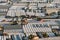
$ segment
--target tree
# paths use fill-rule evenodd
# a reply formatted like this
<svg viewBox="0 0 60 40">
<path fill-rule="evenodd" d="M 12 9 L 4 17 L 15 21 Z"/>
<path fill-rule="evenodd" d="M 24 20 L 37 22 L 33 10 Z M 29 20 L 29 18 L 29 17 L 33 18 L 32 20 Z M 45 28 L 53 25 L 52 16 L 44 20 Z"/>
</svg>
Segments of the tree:
<svg viewBox="0 0 60 40">
<path fill-rule="evenodd" d="M 56 15 L 56 12 L 52 12 L 51 14 L 50 12 L 50 16 L 52 16 Z"/>
<path fill-rule="evenodd" d="M 28 39 L 31 40 L 39 40 L 39 37 L 36 35 L 32 35 L 32 34 L 28 36 Z"/>
<path fill-rule="evenodd" d="M 57 15 L 60 15 L 60 11 L 56 12 L 59 14 Z"/>
<path fill-rule="evenodd" d="M 32 34 L 28 36 L 28 39 L 31 40 L 33 39 L 34 35 L 32 35 Z"/>
<path fill-rule="evenodd" d="M 47 0 L 47 3 L 49 3 L 53 2 L 53 0 Z"/>
</svg>

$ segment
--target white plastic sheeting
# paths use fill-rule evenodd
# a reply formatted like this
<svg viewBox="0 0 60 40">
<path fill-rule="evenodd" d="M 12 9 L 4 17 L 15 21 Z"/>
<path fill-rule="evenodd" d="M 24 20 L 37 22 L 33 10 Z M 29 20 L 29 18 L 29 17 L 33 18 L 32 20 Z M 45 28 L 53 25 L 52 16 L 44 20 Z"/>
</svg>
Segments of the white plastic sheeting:
<svg viewBox="0 0 60 40">
<path fill-rule="evenodd" d="M 27 2 L 46 2 L 46 0 L 22 0 L 23 3 L 24 1 Z"/>
<path fill-rule="evenodd" d="M 10 16 L 14 16 L 12 17 L 17 16 L 25 15 L 25 14 L 24 10 L 21 10 L 20 6 L 12 6 L 8 12 L 7 15 Z"/>
</svg>

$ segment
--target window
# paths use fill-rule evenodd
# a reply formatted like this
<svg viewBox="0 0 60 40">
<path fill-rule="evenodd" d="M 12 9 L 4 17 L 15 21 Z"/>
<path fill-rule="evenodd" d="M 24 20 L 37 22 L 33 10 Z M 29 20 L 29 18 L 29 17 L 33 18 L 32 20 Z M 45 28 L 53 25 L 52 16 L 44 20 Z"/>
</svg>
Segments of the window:
<svg viewBox="0 0 60 40">
<path fill-rule="evenodd" d="M 47 24 L 43 24 L 44 27 L 48 27 L 48 25 Z"/>
<path fill-rule="evenodd" d="M 41 12 L 42 13 L 43 13 L 42 9 Z"/>
<path fill-rule="evenodd" d="M 39 24 L 40 27 L 43 27 L 42 24 Z"/>
<path fill-rule="evenodd" d="M 34 13 L 36 13 L 36 10 L 33 10 Z"/>
<path fill-rule="evenodd" d="M 39 27 L 38 23 L 37 25 L 36 23 L 36 27 Z"/>
<path fill-rule="evenodd" d="M 33 10 L 29 9 L 29 13 L 30 12 Z"/>
<path fill-rule="evenodd" d="M 32 24 L 34 28 L 35 27 L 43 27 L 42 24 Z"/>
<path fill-rule="evenodd" d="M 37 25 L 35 24 L 33 24 L 33 27 L 37 27 Z"/>
<path fill-rule="evenodd" d="M 37 13 L 41 13 L 41 10 L 37 10 Z"/>
</svg>

